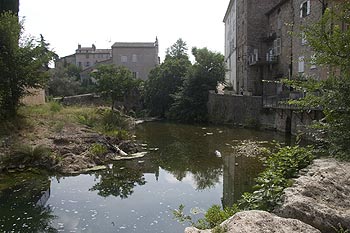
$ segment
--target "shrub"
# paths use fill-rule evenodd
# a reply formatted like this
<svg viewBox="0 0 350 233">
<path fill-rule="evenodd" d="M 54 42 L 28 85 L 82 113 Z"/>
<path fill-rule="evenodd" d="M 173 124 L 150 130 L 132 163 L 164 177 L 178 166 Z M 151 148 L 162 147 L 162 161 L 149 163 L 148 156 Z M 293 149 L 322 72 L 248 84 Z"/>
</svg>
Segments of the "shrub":
<svg viewBox="0 0 350 233">
<path fill-rule="evenodd" d="M 12 165 L 16 166 L 23 165 L 41 165 L 42 160 L 50 160 L 52 154 L 50 148 L 44 145 L 33 146 L 29 145 L 14 145 L 12 151 L 12 153 L 5 157 L 4 162 L 4 164 Z"/>
<path fill-rule="evenodd" d="M 255 209 L 269 211 L 273 210 L 275 207 L 281 203 L 281 197 L 285 188 L 292 185 L 292 180 L 290 179 L 297 176 L 299 170 L 304 168 L 310 164 L 314 158 L 312 147 L 286 146 L 279 149 L 276 153 L 272 153 L 265 162 L 266 168 L 255 180 L 256 184 L 252 193 L 244 193 L 239 201 L 231 207 L 224 208 L 223 210 L 217 205 L 213 205 L 206 213 L 203 219 L 198 220 L 197 223 L 193 223 L 191 216 L 186 216 L 183 212 L 184 206 L 181 206 L 181 212 L 177 211 L 174 211 L 174 216 L 180 221 L 188 221 L 193 225 L 201 229 L 217 227 L 222 222 L 237 212 L 245 210 L 251 210 Z"/>
<path fill-rule="evenodd" d="M 51 112 L 56 113 L 61 111 L 62 107 L 63 106 L 59 103 L 55 101 L 53 101 L 49 103 L 49 108 Z"/>
<path fill-rule="evenodd" d="M 106 146 L 102 144 L 97 143 L 93 143 L 95 144 L 92 144 L 89 151 L 94 155 L 97 156 L 103 155 L 104 154 L 108 152 L 106 151 L 108 151 Z"/>
</svg>

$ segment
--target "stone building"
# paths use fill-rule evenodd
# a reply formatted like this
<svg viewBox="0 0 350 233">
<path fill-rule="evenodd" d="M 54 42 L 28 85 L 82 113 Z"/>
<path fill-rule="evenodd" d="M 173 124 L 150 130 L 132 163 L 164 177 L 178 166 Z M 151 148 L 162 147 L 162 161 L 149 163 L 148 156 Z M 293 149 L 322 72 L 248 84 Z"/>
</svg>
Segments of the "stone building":
<svg viewBox="0 0 350 233">
<path fill-rule="evenodd" d="M 93 66 L 97 63 L 105 61 L 111 59 L 112 51 L 111 49 L 97 49 L 95 45 L 93 44 L 92 43 L 92 47 L 83 47 L 79 44 L 77 49 L 75 53 L 61 58 L 57 61 L 55 62 L 55 66 L 56 68 L 60 67 L 64 67 L 68 64 L 73 64 L 79 67 L 83 70 Z"/>
<path fill-rule="evenodd" d="M 243 0 L 231 0 L 224 18 L 225 28 L 225 59 L 228 69 L 226 81 L 232 85 L 235 93 L 240 94 L 243 92 L 246 95 L 257 95 L 261 94 L 261 82 L 263 74 L 263 69 L 259 66 L 253 66 L 253 64 L 259 64 L 261 61 L 262 53 L 267 50 L 261 42 L 260 44 L 260 38 L 268 33 L 268 19 L 264 14 L 275 5 L 279 0 L 251 0 L 247 1 Z"/>
<path fill-rule="evenodd" d="M 97 49 L 94 44 L 90 47 L 82 47 L 80 44 L 74 54 L 61 58 L 55 62 L 55 68 L 64 67 L 68 64 L 73 64 L 82 68 L 81 78 L 85 79 L 89 77 L 89 73 L 95 69 L 98 65 L 107 64 L 112 64 L 116 66 L 124 66 L 130 69 L 134 76 L 143 80 L 146 80 L 151 69 L 152 69 L 160 63 L 158 55 L 159 52 L 158 47 L 158 39 L 154 42 L 136 42 L 132 43 L 128 42 L 118 42 L 114 43 L 111 49 Z"/>
<path fill-rule="evenodd" d="M 158 55 L 158 38 L 155 42 L 147 43 L 139 43 L 141 42 L 133 43 L 119 42 L 115 43 L 112 47 L 112 64 L 115 64 L 117 66 L 124 66 L 130 69 L 133 73 L 134 77 L 144 80 L 146 80 L 150 71 L 160 63 Z"/>
<path fill-rule="evenodd" d="M 324 79 L 327 75 L 327 71 L 316 66 L 312 61 L 314 54 L 307 44 L 307 42 L 302 36 L 302 27 L 313 23 L 320 19 L 324 10 L 327 5 L 327 1 L 309 0 L 231 0 L 224 18 L 225 28 L 225 60 L 227 64 L 228 70 L 226 77 L 226 81 L 232 85 L 236 94 L 253 95 L 260 96 L 264 94 L 263 85 L 262 80 L 268 80 L 275 81 L 284 78 L 292 78 L 298 76 L 312 76 L 317 79 Z"/>
</svg>

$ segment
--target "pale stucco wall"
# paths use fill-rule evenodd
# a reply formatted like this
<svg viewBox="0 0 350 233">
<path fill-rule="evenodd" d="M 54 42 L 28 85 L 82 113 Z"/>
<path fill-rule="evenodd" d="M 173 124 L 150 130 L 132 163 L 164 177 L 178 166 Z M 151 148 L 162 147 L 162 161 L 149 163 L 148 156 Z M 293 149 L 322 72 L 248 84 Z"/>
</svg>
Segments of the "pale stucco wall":
<svg viewBox="0 0 350 233">
<path fill-rule="evenodd" d="M 29 89 L 29 94 L 22 99 L 21 102 L 26 105 L 40 105 L 45 103 L 45 90 L 43 89 Z"/>
</svg>

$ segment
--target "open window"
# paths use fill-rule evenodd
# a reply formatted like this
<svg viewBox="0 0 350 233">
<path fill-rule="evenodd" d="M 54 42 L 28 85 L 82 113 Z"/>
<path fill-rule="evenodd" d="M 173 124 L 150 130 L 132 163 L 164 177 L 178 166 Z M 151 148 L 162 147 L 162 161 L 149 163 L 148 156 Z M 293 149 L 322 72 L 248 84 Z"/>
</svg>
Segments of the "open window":
<svg viewBox="0 0 350 233">
<path fill-rule="evenodd" d="M 303 18 L 309 15 L 311 11 L 311 5 L 310 0 L 306 0 L 308 1 L 303 1 L 305 2 L 301 3 L 300 8 L 300 18 Z"/>
</svg>

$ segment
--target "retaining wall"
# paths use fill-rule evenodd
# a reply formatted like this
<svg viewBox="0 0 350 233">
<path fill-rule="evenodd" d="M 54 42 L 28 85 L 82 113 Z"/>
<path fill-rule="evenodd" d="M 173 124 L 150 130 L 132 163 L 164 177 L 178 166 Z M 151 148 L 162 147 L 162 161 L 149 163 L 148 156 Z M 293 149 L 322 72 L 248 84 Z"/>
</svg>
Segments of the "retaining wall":
<svg viewBox="0 0 350 233">
<path fill-rule="evenodd" d="M 290 133 L 294 135 L 301 133 L 310 133 L 310 131 L 307 127 L 315 120 L 320 120 L 322 117 L 322 112 L 317 110 L 305 111 L 298 111 L 290 109 L 267 108 L 263 108 L 262 100 L 261 96 L 224 95 L 220 95 L 212 92 L 209 94 L 208 109 L 209 119 L 211 123 L 220 124 L 229 124 L 242 126 L 257 127 L 268 129 L 272 129 L 283 132 Z"/>
</svg>

